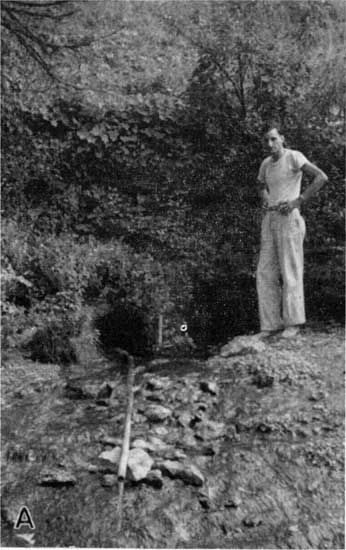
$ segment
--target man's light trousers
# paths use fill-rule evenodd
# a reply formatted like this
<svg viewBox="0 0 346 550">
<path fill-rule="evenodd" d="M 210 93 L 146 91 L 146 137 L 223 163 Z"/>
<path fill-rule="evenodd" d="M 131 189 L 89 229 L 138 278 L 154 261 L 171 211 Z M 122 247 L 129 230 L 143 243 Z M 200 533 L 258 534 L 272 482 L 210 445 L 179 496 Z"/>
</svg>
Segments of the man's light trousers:
<svg viewBox="0 0 346 550">
<path fill-rule="evenodd" d="M 283 215 L 276 211 L 267 212 L 262 222 L 260 256 L 257 271 L 257 286 L 261 331 L 276 330 L 289 326 L 302 324 L 306 321 L 305 314 L 303 280 L 304 259 L 303 254 L 303 243 L 306 230 L 305 223 L 298 209 L 294 209 L 289 215 Z"/>
</svg>

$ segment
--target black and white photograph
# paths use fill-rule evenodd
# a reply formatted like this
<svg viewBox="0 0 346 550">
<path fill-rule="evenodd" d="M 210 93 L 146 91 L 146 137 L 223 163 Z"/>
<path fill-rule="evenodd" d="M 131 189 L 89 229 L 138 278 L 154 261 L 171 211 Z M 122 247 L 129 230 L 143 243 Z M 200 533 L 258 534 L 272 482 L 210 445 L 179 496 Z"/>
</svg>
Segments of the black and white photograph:
<svg viewBox="0 0 346 550">
<path fill-rule="evenodd" d="M 1 39 L 1 548 L 232 549 L 342 550 L 345 545 L 345 269 L 346 3 L 342 0 L 0 0 Z"/>
</svg>

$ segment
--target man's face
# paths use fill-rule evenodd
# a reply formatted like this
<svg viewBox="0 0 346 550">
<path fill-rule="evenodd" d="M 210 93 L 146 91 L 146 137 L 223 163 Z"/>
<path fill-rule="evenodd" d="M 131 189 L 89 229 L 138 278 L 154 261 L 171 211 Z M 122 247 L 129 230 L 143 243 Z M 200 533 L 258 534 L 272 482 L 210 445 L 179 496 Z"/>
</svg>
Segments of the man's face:
<svg viewBox="0 0 346 550">
<path fill-rule="evenodd" d="M 266 134 L 265 138 L 265 142 L 271 155 L 276 156 L 280 155 L 281 152 L 283 148 L 283 144 L 284 140 L 283 136 L 281 136 L 277 130 L 278 129 L 272 129 Z"/>
</svg>

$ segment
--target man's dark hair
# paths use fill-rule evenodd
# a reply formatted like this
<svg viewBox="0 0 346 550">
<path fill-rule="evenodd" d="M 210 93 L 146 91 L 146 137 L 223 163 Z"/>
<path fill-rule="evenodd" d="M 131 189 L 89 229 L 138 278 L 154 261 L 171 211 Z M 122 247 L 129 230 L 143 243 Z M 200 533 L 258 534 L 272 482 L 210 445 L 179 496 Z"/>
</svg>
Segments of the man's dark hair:
<svg viewBox="0 0 346 550">
<path fill-rule="evenodd" d="M 263 129 L 263 133 L 266 134 L 270 131 L 274 129 L 276 129 L 280 135 L 284 135 L 282 124 L 277 121 L 273 120 L 273 121 L 266 122 Z"/>
</svg>

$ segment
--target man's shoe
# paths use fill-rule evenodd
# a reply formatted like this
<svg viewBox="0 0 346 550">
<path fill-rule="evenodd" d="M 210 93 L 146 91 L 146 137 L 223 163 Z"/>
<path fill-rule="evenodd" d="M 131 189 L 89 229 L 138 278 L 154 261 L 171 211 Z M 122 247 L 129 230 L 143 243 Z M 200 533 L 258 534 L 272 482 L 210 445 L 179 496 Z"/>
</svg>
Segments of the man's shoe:
<svg viewBox="0 0 346 550">
<path fill-rule="evenodd" d="M 299 333 L 300 332 L 300 328 L 297 326 L 289 326 L 291 327 L 287 327 L 283 332 L 282 331 L 281 338 L 288 339 L 296 337 Z"/>
</svg>

